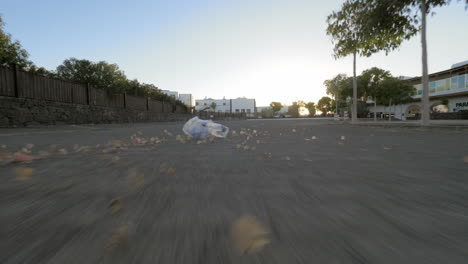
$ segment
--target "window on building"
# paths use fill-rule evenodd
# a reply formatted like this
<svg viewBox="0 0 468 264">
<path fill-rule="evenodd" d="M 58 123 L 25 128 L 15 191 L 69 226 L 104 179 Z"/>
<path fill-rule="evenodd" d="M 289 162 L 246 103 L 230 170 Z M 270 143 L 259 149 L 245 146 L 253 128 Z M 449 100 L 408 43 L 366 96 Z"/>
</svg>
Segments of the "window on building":
<svg viewBox="0 0 468 264">
<path fill-rule="evenodd" d="M 241 109 L 241 112 L 244 113 L 245 113 L 245 109 Z"/>
<path fill-rule="evenodd" d="M 196 102 L 196 106 L 200 105 L 198 104 L 200 103 Z"/>
<path fill-rule="evenodd" d="M 458 76 L 453 76 L 451 79 L 451 89 L 457 89 L 458 87 Z"/>
<path fill-rule="evenodd" d="M 460 89 L 465 88 L 465 75 L 462 75 L 458 76 L 458 88 Z"/>
<path fill-rule="evenodd" d="M 238 113 L 239 111 L 239 109 L 235 109 L 235 112 Z"/>
<path fill-rule="evenodd" d="M 226 106 L 226 103 L 223 103 L 223 106 Z"/>
<path fill-rule="evenodd" d="M 251 109 L 247 109 L 247 113 L 251 113 Z"/>
<path fill-rule="evenodd" d="M 207 103 L 204 103 L 204 106 L 207 106 Z"/>
</svg>

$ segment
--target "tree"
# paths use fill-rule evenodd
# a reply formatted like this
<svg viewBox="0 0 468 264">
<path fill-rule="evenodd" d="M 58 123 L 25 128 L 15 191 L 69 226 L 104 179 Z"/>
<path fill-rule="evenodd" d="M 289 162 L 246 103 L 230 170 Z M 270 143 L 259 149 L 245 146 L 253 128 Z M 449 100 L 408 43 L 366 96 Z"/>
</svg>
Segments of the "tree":
<svg viewBox="0 0 468 264">
<path fill-rule="evenodd" d="M 261 111 L 261 116 L 264 118 L 272 118 L 274 115 L 274 113 L 271 107 L 267 107 L 269 108 L 263 108 Z"/>
<path fill-rule="evenodd" d="M 346 74 L 338 74 L 333 78 L 329 80 L 324 80 L 324 84 L 326 87 L 326 91 L 327 95 L 331 95 L 334 97 L 336 105 L 336 113 L 338 113 L 338 110 L 339 100 L 346 100 L 346 97 L 339 96 L 341 92 L 342 93 L 344 86 L 344 81 L 348 78 Z"/>
<path fill-rule="evenodd" d="M 318 102 L 316 108 L 320 111 L 321 111 L 323 116 L 325 116 L 328 112 L 332 111 L 333 107 L 333 100 L 329 97 L 323 96 Z"/>
<path fill-rule="evenodd" d="M 309 112 L 309 116 L 311 116 L 311 117 L 315 115 L 316 111 L 316 106 L 314 102 L 309 102 L 308 104 L 307 102 L 304 106 L 308 111 Z"/>
<path fill-rule="evenodd" d="M 334 52 L 335 58 L 340 58 L 348 55 L 353 54 L 353 96 L 352 121 L 357 122 L 357 93 L 356 60 L 356 55 L 364 56 L 368 57 L 374 53 L 383 50 L 387 52 L 398 47 L 403 40 L 411 37 L 415 33 L 411 30 L 405 29 L 412 29 L 412 25 L 405 20 L 405 17 L 397 14 L 392 18 L 388 19 L 382 15 L 383 11 L 378 9 L 373 13 L 369 11 L 369 7 L 374 3 L 379 2 L 383 3 L 382 7 L 393 9 L 394 4 L 400 0 L 347 0 L 342 6 L 341 10 L 334 12 L 327 17 L 327 34 L 331 35 L 334 46 Z M 377 24 L 385 28 L 385 30 L 376 30 Z M 382 16 L 382 19 L 377 17 Z M 381 11 L 381 13 L 376 12 Z"/>
<path fill-rule="evenodd" d="M 213 102 L 210 104 L 210 108 L 214 111 L 215 111 L 217 106 L 215 102 Z"/>
<path fill-rule="evenodd" d="M 304 102 L 299 100 L 300 101 L 293 102 L 291 106 L 288 107 L 288 114 L 292 116 L 293 117 L 300 117 L 301 107 L 304 107 L 305 103 Z"/>
<path fill-rule="evenodd" d="M 419 31 L 421 31 L 422 61 L 422 84 L 423 88 L 422 99 L 422 125 L 428 125 L 430 119 L 428 78 L 427 55 L 426 24 L 426 17 L 434 7 L 447 5 L 451 0 L 357 0 L 353 2 L 366 6 L 366 13 L 358 15 L 367 18 L 359 20 L 362 33 L 368 35 L 381 36 L 373 44 L 374 48 L 372 52 L 383 50 L 387 52 L 400 46 L 403 40 L 408 39 L 415 35 Z M 372 41 L 367 41 L 368 44 L 372 46 Z M 419 9 L 420 14 L 414 12 Z M 468 0 L 465 1 L 468 7 Z"/>
<path fill-rule="evenodd" d="M 283 106 L 280 102 L 272 102 L 271 101 L 270 106 L 275 114 L 279 112 Z"/>
<path fill-rule="evenodd" d="M 376 113 L 376 109 L 377 101 L 383 100 L 386 98 L 377 98 L 377 93 L 382 81 L 386 79 L 391 77 L 390 72 L 376 67 L 374 67 L 361 72 L 363 73 L 359 76 L 363 85 L 361 86 L 366 88 L 366 96 L 371 97 L 374 102 L 374 122 L 377 118 Z"/>
<path fill-rule="evenodd" d="M 135 80 L 131 81 L 127 79 L 125 75 L 116 64 L 110 64 L 104 61 L 96 63 L 83 59 L 70 58 L 65 60 L 62 64 L 58 66 L 56 70 L 59 77 L 64 80 L 86 84 L 88 83 L 112 93 L 130 92 L 128 93 L 138 95 L 138 90 L 140 87 L 139 81 Z"/>
<path fill-rule="evenodd" d="M 19 69 L 24 69 L 28 67 L 33 65 L 31 61 L 28 59 L 29 55 L 27 51 L 23 49 L 21 44 L 18 40 L 14 41 L 12 39 L 11 34 L 5 32 L 3 28 L 5 24 L 1 16 L 0 17 L 0 65 L 5 66 L 9 66 L 15 64 L 21 68 Z"/>
</svg>

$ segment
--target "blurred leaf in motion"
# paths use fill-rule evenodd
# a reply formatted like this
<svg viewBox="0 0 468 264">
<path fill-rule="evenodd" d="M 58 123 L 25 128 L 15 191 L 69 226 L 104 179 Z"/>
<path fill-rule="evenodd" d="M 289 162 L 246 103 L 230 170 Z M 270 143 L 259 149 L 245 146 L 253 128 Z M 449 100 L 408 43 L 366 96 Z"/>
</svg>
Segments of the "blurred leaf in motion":
<svg viewBox="0 0 468 264">
<path fill-rule="evenodd" d="M 262 250 L 264 246 L 270 243 L 269 233 L 262 223 L 254 217 L 250 216 L 242 216 L 234 221 L 231 227 L 231 238 L 234 246 L 240 254 L 249 254 L 258 252 Z"/>
<path fill-rule="evenodd" d="M 129 233 L 129 229 L 128 225 L 125 225 L 120 227 L 113 232 L 111 237 L 106 247 L 108 251 L 114 250 L 116 248 L 121 245 L 123 241 L 127 238 Z"/>
<path fill-rule="evenodd" d="M 61 150 L 60 148 L 58 152 L 63 155 L 69 154 L 68 153 L 68 152 L 65 148 L 61 148 Z"/>
<path fill-rule="evenodd" d="M 170 175 L 174 175 L 176 171 L 175 169 L 171 167 L 172 168 L 168 168 L 167 170 L 167 174 Z"/>
<path fill-rule="evenodd" d="M 16 167 L 15 169 L 14 167 L 14 172 L 17 178 L 22 181 L 29 180 L 32 175 L 34 171 L 34 169 L 33 168 L 21 167 Z"/>
<path fill-rule="evenodd" d="M 119 162 L 120 161 L 120 157 L 118 156 L 113 156 L 110 163 L 113 164 L 115 164 Z"/>
<path fill-rule="evenodd" d="M 35 160 L 40 158 L 41 157 L 26 154 L 19 152 L 18 152 L 13 155 L 13 157 L 14 161 L 19 162 L 26 161 L 30 161 Z"/>
<path fill-rule="evenodd" d="M 123 202 L 119 199 L 115 199 L 111 201 L 110 206 L 110 207 L 112 214 L 114 214 L 121 210 L 123 207 Z"/>
<path fill-rule="evenodd" d="M 135 169 L 131 169 L 128 174 L 128 177 L 131 184 L 138 186 L 144 183 L 144 173 Z"/>
</svg>

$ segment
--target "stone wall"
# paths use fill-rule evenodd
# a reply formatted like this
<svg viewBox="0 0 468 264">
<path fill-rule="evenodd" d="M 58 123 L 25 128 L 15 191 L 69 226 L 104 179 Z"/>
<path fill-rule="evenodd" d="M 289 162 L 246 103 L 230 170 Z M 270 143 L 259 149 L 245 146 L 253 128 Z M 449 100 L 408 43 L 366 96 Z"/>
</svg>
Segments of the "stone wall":
<svg viewBox="0 0 468 264">
<path fill-rule="evenodd" d="M 187 113 L 166 113 L 147 111 L 128 110 L 128 109 L 76 104 L 62 103 L 44 100 L 8 97 L 0 96 L 0 127 L 18 127 L 61 124 L 112 123 L 152 122 L 159 121 L 185 121 L 193 116 Z"/>
</svg>

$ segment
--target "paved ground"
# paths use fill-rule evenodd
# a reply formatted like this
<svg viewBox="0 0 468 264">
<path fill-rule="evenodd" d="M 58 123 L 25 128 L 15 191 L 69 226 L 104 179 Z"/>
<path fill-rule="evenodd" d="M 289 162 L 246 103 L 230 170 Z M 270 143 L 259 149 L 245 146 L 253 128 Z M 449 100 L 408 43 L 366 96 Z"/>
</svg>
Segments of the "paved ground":
<svg viewBox="0 0 468 264">
<path fill-rule="evenodd" d="M 270 120 L 225 122 L 238 135 L 205 143 L 193 141 L 183 144 L 175 140 L 183 123 L 165 123 L 126 125 L 75 126 L 40 129 L 0 129 L 0 144 L 4 144 L 0 168 L 0 263 L 241 263 L 468 263 L 468 129 L 412 128 L 389 128 L 345 125 L 323 120 L 271 121 Z M 12 162 L 8 153 L 17 151 L 29 143 L 32 154 L 15 155 L 16 159 L 43 158 L 27 162 Z M 117 152 L 116 146 L 129 143 L 133 133 L 137 146 L 124 146 Z"/>
</svg>

